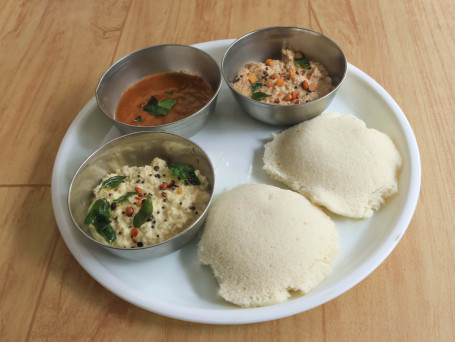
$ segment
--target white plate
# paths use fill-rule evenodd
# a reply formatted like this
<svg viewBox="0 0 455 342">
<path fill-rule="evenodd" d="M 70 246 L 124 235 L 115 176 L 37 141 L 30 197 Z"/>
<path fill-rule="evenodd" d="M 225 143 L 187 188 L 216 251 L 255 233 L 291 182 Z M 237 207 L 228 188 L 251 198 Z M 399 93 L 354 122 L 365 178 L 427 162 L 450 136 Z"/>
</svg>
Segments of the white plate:
<svg viewBox="0 0 455 342">
<path fill-rule="evenodd" d="M 340 236 L 341 251 L 334 264 L 333 273 L 308 295 L 293 298 L 284 303 L 266 307 L 245 309 L 228 304 L 217 296 L 217 284 L 209 268 L 200 265 L 196 252 L 197 240 L 171 255 L 158 259 L 139 262 L 120 259 L 88 243 L 73 226 L 67 207 L 67 195 L 70 182 L 76 170 L 89 154 L 102 144 L 120 134 L 97 108 L 95 100 L 91 99 L 74 120 L 63 139 L 56 158 L 52 178 L 52 200 L 56 219 L 63 238 L 71 252 L 85 270 L 103 286 L 126 301 L 150 311 L 178 319 L 197 322 L 223 324 L 234 324 L 258 322 L 281 318 L 308 310 L 324 303 L 343 293 L 358 283 L 374 270 L 390 253 L 403 235 L 412 217 L 419 195 L 421 171 L 419 153 L 414 134 L 403 112 L 387 92 L 371 78 L 350 64 L 346 79 L 328 110 L 354 114 L 364 120 L 368 127 L 373 127 L 390 135 L 399 149 L 404 161 L 399 180 L 399 194 L 387 201 L 385 206 L 368 220 L 351 220 L 333 216 Z M 216 171 L 216 193 L 243 183 L 252 182 L 274 184 L 262 170 L 263 143 L 270 139 L 272 133 L 282 129 L 257 122 L 247 116 L 234 101 L 227 86 L 223 84 L 218 101 L 216 111 L 202 131 L 191 138 L 208 152 Z M 223 40 L 197 44 L 196 47 L 203 49 L 219 61 L 232 40 Z"/>
</svg>

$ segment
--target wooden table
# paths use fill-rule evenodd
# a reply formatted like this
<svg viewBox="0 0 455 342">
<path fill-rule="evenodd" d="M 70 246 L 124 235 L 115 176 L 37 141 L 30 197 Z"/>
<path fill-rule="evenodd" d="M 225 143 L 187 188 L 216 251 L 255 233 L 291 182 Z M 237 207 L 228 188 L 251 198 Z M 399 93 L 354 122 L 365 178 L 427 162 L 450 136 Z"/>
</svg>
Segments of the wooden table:
<svg viewBox="0 0 455 342">
<path fill-rule="evenodd" d="M 453 341 L 455 337 L 455 214 L 454 210 L 455 186 L 455 103 L 454 99 L 455 59 L 455 4 L 453 0 L 375 1 L 207 1 L 23 1 L 3 0 L 0 9 L 0 174 L 0 242 L 0 336 L 2 341 L 43 340 L 67 341 L 71 340 L 230 341 L 238 340 L 293 341 Z M 106 68 L 121 56 L 139 48 L 162 43 L 194 44 L 198 42 L 237 37 L 255 29 L 275 25 L 292 25 L 310 28 L 323 33 L 335 40 L 345 52 L 350 62 L 377 80 L 393 97 L 404 111 L 415 133 L 420 148 L 422 167 L 422 185 L 418 206 L 407 232 L 397 247 L 380 267 L 353 289 L 324 305 L 303 313 L 271 322 L 234 326 L 215 326 L 182 322 L 145 311 L 116 297 L 93 280 L 79 265 L 63 242 L 54 218 L 51 201 L 51 173 L 57 150 L 66 131 L 78 112 L 93 95 L 98 79 Z"/>
</svg>

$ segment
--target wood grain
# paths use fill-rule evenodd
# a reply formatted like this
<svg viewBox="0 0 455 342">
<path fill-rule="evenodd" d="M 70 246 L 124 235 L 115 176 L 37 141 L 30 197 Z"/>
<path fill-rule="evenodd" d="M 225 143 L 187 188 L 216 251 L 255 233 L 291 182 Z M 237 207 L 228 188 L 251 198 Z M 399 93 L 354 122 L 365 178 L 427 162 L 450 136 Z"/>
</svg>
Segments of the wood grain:
<svg viewBox="0 0 455 342">
<path fill-rule="evenodd" d="M 2 242 L 0 274 L 0 297 L 1 337 L 6 341 L 24 340 L 28 330 L 34 319 L 34 313 L 41 296 L 43 288 L 51 271 L 49 267 L 58 237 L 57 229 L 54 220 L 52 210 L 45 210 L 46 206 L 51 207 L 50 189 L 46 187 L 17 187 L 13 188 L 3 187 L 0 191 L 0 206 L 2 210 L 0 214 L 0 238 Z M 39 202 L 43 205 L 33 205 Z"/>
<path fill-rule="evenodd" d="M 96 85 L 96 80 L 111 63 L 128 9 L 128 3 L 106 2 L 101 5 L 94 2 L 29 1 L 22 4 L 24 8 L 11 6 L 12 13 L 0 12 L 0 21 L 11 31 L 2 37 L 2 51 L 9 52 L 0 54 L 0 73 L 5 76 L 0 84 L 2 95 L 0 102 L 1 117 L 0 140 L 1 147 L 0 158 L 4 163 L 4 167 L 0 169 L 0 184 L 37 184 L 50 183 L 53 162 L 58 146 L 67 128 L 83 105 L 93 96 Z M 17 146 L 22 146 L 21 150 L 17 151 Z M 100 60 L 105 62 L 95 63 Z"/>
<path fill-rule="evenodd" d="M 0 334 L 2 341 L 130 340 L 205 341 L 453 341 L 455 334 L 455 210 L 455 133 L 455 104 L 452 81 L 455 77 L 455 32 L 453 24 L 455 4 L 452 0 L 381 1 L 361 0 L 329 1 L 269 1 L 139 1 L 130 0 L 114 1 L 22 1 L 4 0 L 0 6 L 0 134 L 0 208 L 0 242 Z M 123 301 L 95 282 L 78 264 L 64 244 L 53 216 L 50 186 L 53 162 L 63 136 L 81 108 L 92 96 L 100 76 L 111 63 L 131 51 L 150 45 L 165 43 L 190 44 L 218 39 L 235 38 L 255 29 L 275 25 L 295 25 L 320 31 L 336 41 L 346 53 L 348 61 L 370 75 L 389 92 L 403 110 L 416 135 L 421 155 L 422 171 L 422 186 L 418 205 L 408 230 L 396 248 L 378 269 L 351 290 L 322 306 L 294 316 L 264 323 L 230 326 L 195 324 L 167 318 L 141 309 Z"/>
</svg>

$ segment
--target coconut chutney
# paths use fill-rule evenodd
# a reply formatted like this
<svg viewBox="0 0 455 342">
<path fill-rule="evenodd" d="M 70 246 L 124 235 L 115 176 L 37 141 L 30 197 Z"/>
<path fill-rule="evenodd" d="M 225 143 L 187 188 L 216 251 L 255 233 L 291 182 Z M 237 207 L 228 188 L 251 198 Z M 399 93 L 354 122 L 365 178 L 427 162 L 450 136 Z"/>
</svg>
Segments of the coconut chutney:
<svg viewBox="0 0 455 342">
<path fill-rule="evenodd" d="M 142 166 L 124 166 L 113 173 L 106 175 L 93 191 L 95 197 L 86 217 L 86 222 L 89 226 L 93 236 L 99 242 L 116 247 L 127 248 L 143 247 L 153 245 L 169 239 L 183 231 L 193 223 L 205 209 L 210 199 L 207 178 L 188 164 L 179 163 L 167 164 L 163 159 L 155 158 L 150 165 Z"/>
</svg>

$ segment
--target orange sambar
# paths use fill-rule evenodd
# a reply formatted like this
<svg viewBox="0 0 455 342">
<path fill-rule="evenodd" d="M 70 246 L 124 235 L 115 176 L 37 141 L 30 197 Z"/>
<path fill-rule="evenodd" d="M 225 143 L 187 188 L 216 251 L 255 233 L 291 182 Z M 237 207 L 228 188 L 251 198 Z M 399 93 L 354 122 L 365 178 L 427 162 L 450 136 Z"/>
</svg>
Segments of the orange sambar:
<svg viewBox="0 0 455 342">
<path fill-rule="evenodd" d="M 196 112 L 204 106 L 213 97 L 214 93 L 210 86 L 199 76 L 188 74 L 184 72 L 165 72 L 163 73 L 154 74 L 144 78 L 126 90 L 122 95 L 117 108 L 115 118 L 116 120 L 127 124 L 139 126 L 155 126 L 172 123 L 187 117 Z M 176 101 L 172 108 L 166 114 L 155 115 L 148 113 L 147 108 L 153 96 L 158 103 L 167 99 L 171 99 Z"/>
</svg>

